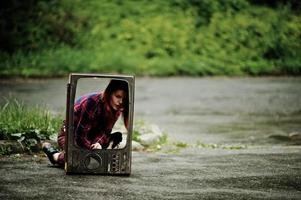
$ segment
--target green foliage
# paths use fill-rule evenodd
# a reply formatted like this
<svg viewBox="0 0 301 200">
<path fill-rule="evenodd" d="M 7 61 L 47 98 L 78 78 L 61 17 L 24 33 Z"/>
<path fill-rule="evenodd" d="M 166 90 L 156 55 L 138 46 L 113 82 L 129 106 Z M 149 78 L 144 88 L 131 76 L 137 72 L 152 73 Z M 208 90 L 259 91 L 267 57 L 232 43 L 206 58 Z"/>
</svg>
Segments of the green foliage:
<svg viewBox="0 0 301 200">
<path fill-rule="evenodd" d="M 204 143 L 200 141 L 197 141 L 196 146 L 196 147 L 201 148 L 209 148 L 214 149 L 219 148 L 233 150 L 237 150 L 249 148 L 245 145 L 238 145 L 240 144 L 234 145 L 226 145 L 214 144 L 210 144 Z"/>
<path fill-rule="evenodd" d="M 57 132 L 62 122 L 62 117 L 53 117 L 49 110 L 39 107 L 28 107 L 24 105 L 16 100 L 12 101 L 8 101 L 5 105 L 0 107 L 0 138 L 5 139 L 19 139 L 25 137 L 32 138 L 39 137 L 39 139 L 49 139 L 49 136 Z"/>
<path fill-rule="evenodd" d="M 175 145 L 176 147 L 181 148 L 187 148 L 188 146 L 188 144 L 184 142 L 177 142 Z"/>
<path fill-rule="evenodd" d="M 0 107 L 0 140 L 16 140 L 22 145 L 25 150 L 29 152 L 38 151 L 41 140 L 50 139 L 50 137 L 57 134 L 61 126 L 63 121 L 62 116 L 57 116 L 53 114 L 48 110 L 44 108 L 40 107 L 28 107 L 16 100 L 9 99 L 6 104 Z M 149 131 L 149 124 L 142 120 L 139 120 L 134 122 L 134 128 L 132 138 L 135 141 L 139 142 L 141 140 L 139 138 L 141 134 L 145 134 L 145 131 Z M 168 137 L 165 132 L 159 139 L 158 141 L 146 148 L 149 150 L 159 150 L 161 146 L 167 143 Z M 0 147 L 0 155 L 7 155 L 13 153 L 12 147 Z"/>
<path fill-rule="evenodd" d="M 0 20 L 1 38 L 2 47 L 0 53 L 0 76 L 60 76 L 72 72 L 126 73 L 127 74 L 165 76 L 180 75 L 202 76 L 207 75 L 273 75 L 286 74 L 301 75 L 301 21 L 300 14 L 296 8 L 299 4 L 296 0 L 284 1 L 230 0 L 226 1 L 220 0 L 213 1 L 209 0 L 154 0 L 150 1 L 146 0 L 139 1 L 131 0 L 91 0 L 87 1 L 79 0 L 56 0 L 52 1 L 40 0 L 32 0 L 26 3 L 20 0 L 6 2 L 0 10 L 4 18 Z"/>
<path fill-rule="evenodd" d="M 7 146 L 9 147 L 4 146 L 0 146 L 0 156 L 7 155 L 8 155 L 14 152 L 12 150 L 11 147 Z"/>
<path fill-rule="evenodd" d="M 132 140 L 135 141 L 140 142 L 139 136 L 141 135 L 139 131 L 135 129 L 133 131 Z"/>
<path fill-rule="evenodd" d="M 16 100 L 7 100 L 6 104 L 0 107 L 0 140 L 13 140 L 18 141 L 22 148 L 28 152 L 36 152 L 40 150 L 40 144 L 41 140 L 50 139 L 50 136 L 57 133 L 62 122 L 62 116 L 53 116 L 50 111 L 44 108 L 40 107 L 28 107 L 21 103 Z M 9 154 L 14 152 L 9 146 L 0 149 L 0 155 L 4 155 Z"/>
<path fill-rule="evenodd" d="M 158 141 L 146 147 L 146 150 L 149 151 L 158 151 L 162 150 L 162 147 L 168 144 L 168 136 L 165 132 L 159 139 Z"/>
</svg>

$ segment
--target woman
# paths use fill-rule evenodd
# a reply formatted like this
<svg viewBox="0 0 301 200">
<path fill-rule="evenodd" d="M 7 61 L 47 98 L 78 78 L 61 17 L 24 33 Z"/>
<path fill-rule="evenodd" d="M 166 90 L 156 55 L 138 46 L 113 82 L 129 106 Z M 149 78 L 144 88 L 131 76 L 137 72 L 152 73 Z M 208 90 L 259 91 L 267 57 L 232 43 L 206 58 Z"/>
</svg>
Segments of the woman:
<svg viewBox="0 0 301 200">
<path fill-rule="evenodd" d="M 111 149 L 116 147 L 122 140 L 122 134 L 118 132 L 111 134 L 111 132 L 116 121 L 117 121 L 121 114 L 123 115 L 124 125 L 128 130 L 128 115 L 129 111 L 128 88 L 127 82 L 119 80 L 111 80 L 104 92 L 94 93 L 80 97 L 74 104 L 74 119 L 75 143 L 80 147 L 88 149 Z M 50 143 L 42 143 L 43 150 L 53 165 L 58 164 L 59 166 L 63 166 L 65 161 L 64 156 L 64 152 L 60 152 L 52 147 L 51 147 Z M 62 150 L 64 148 L 66 135 L 65 120 L 60 133 L 58 136 L 58 144 Z"/>
</svg>

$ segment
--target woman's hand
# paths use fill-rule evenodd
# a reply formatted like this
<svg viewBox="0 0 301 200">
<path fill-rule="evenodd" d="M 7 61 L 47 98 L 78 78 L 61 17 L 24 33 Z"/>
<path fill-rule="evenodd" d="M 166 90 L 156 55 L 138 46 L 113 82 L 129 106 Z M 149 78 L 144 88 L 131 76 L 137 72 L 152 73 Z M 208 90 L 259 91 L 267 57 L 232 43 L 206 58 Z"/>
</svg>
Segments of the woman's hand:
<svg viewBox="0 0 301 200">
<path fill-rule="evenodd" d="M 102 147 L 98 142 L 96 143 L 95 143 L 91 145 L 91 149 L 102 149 Z"/>
</svg>

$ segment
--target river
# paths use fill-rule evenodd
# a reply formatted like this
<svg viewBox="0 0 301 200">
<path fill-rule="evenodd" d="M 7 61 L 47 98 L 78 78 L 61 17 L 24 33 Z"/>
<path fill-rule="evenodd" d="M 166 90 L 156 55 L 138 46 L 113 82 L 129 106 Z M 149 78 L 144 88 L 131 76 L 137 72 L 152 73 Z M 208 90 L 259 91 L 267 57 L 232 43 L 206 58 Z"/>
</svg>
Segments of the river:
<svg viewBox="0 0 301 200">
<path fill-rule="evenodd" d="M 201 78 L 178 77 L 162 78 L 138 77 L 136 81 L 135 90 L 135 120 L 142 119 L 147 122 L 157 124 L 162 130 L 168 134 L 170 139 L 193 144 L 197 142 L 220 144 L 275 145 L 284 145 L 291 144 L 291 141 L 281 141 L 273 139 L 269 136 L 288 136 L 289 134 L 301 132 L 301 78 L 283 77 L 275 77 L 253 78 L 248 77 L 238 78 L 215 77 Z M 7 98 L 15 98 L 29 105 L 36 105 L 45 106 L 54 112 L 65 113 L 67 77 L 58 79 L 12 79 L 0 80 L 0 91 L 1 99 L 0 104 L 4 104 Z M 99 87 L 91 82 L 81 87 L 85 89 Z"/>
</svg>

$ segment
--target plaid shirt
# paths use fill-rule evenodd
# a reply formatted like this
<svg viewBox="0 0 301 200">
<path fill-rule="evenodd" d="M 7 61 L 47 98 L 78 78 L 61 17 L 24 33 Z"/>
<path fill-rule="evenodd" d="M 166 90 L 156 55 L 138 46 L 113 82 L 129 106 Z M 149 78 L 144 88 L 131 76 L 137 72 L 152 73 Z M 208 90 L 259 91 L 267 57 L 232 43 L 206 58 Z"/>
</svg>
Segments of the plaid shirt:
<svg viewBox="0 0 301 200">
<path fill-rule="evenodd" d="M 75 102 L 74 109 L 74 121 L 75 139 L 78 145 L 85 148 L 90 149 L 91 145 L 98 142 L 102 145 L 107 145 L 109 142 L 109 136 L 115 123 L 119 117 L 121 113 L 113 111 L 113 116 L 109 116 L 102 100 L 102 93 L 94 93 L 86 95 L 81 97 Z"/>
</svg>

